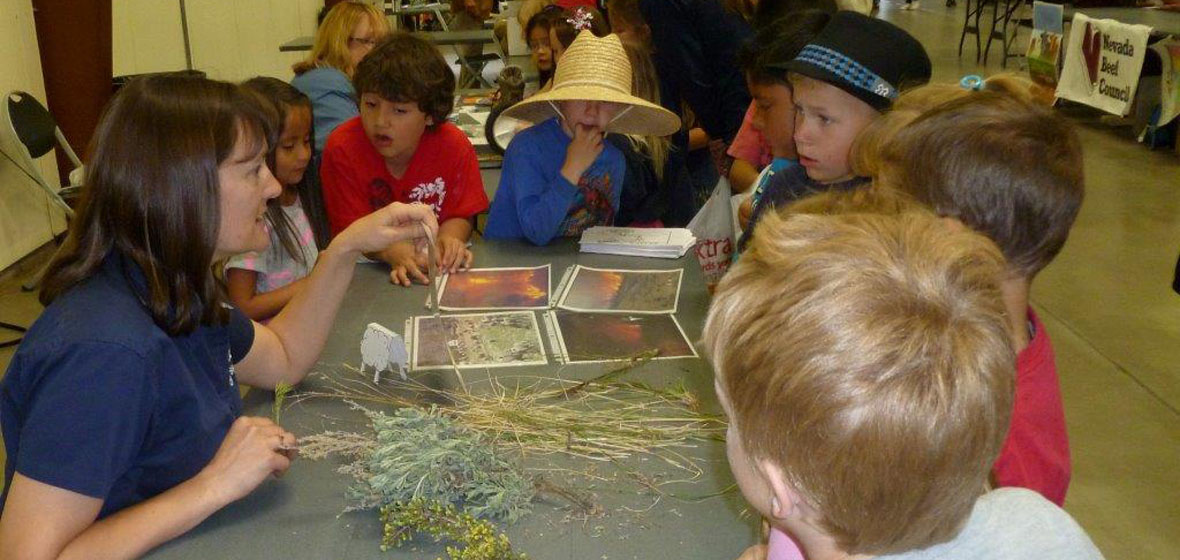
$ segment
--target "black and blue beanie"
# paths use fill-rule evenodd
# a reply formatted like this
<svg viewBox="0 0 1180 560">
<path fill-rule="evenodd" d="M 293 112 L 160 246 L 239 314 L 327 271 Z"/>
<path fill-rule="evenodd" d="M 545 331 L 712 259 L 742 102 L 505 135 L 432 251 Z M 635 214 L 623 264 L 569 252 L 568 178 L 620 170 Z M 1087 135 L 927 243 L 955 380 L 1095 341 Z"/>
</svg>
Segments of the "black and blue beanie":
<svg viewBox="0 0 1180 560">
<path fill-rule="evenodd" d="M 902 89 L 927 83 L 931 77 L 931 62 L 923 46 L 911 35 L 894 24 L 851 11 L 841 11 L 836 13 L 810 44 L 805 46 L 793 60 L 774 63 L 767 66 L 796 73 L 834 85 L 881 111 L 889 108 Z"/>
</svg>

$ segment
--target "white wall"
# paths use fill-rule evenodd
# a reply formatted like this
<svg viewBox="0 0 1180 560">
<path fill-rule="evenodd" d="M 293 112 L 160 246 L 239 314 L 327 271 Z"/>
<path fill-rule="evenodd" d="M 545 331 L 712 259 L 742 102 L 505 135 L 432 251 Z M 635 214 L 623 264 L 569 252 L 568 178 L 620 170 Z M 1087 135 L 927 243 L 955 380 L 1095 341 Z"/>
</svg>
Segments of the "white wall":
<svg viewBox="0 0 1180 560">
<path fill-rule="evenodd" d="M 47 196 L 7 157 L 0 155 L 0 271 L 51 239 L 51 231 L 60 233 L 64 228 L 64 221 L 59 210 L 49 204 Z M 12 90 L 24 90 L 45 104 L 46 97 L 33 17 L 31 0 L 0 0 L 0 67 L 0 96 Z M 51 185 L 59 185 L 55 157 L 51 152 L 37 162 L 43 174 Z M 0 147 L 4 153 L 16 158 L 16 145 L 4 142 Z"/>
<path fill-rule="evenodd" d="M 278 46 L 294 38 L 314 34 L 316 16 L 323 0 L 185 0 L 193 65 L 215 79 L 240 81 L 260 74 L 290 80 L 290 66 L 304 57 L 306 53 L 281 53 Z M 183 70 L 186 66 L 179 0 L 112 0 L 112 40 L 113 70 L 115 76 L 153 72 Z M 0 154 L 0 271 L 49 240 L 53 232 L 65 230 L 61 214 L 16 166 Z M 0 0 L 0 94 L 15 89 L 28 91 L 44 103 L 46 98 L 32 11 L 32 0 Z M 57 169 L 52 153 L 38 162 L 50 184 L 58 184 Z M 8 153 L 12 147 L 0 146 Z M 79 153 L 84 147 L 74 146 Z"/>
<path fill-rule="evenodd" d="M 314 35 L 316 15 L 323 0 L 185 0 L 185 7 L 194 69 L 205 71 L 210 78 L 233 81 L 240 81 L 258 75 L 271 76 L 286 80 L 291 78 L 290 66 L 304 57 L 306 53 L 281 53 L 278 49 L 280 45 L 296 37 Z M 179 0 L 113 0 L 113 66 L 115 76 L 151 72 L 183 70 L 186 66 Z"/>
</svg>

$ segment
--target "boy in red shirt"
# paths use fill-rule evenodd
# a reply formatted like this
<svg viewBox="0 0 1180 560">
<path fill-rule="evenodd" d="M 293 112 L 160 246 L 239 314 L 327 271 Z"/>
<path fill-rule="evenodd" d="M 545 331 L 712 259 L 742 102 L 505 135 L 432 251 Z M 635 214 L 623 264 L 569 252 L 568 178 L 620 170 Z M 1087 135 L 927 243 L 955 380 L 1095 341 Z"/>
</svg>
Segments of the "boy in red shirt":
<svg viewBox="0 0 1180 560">
<path fill-rule="evenodd" d="M 1018 96 L 999 91 L 978 91 L 931 108 L 900 129 L 882 147 L 878 181 L 904 191 L 942 216 L 952 217 L 994 241 L 1006 257 L 1008 266 L 1001 287 L 1017 357 L 1016 393 L 1010 431 L 991 475 L 996 487 L 1017 486 L 1033 489 L 1058 505 L 1063 503 L 1070 480 L 1070 455 L 1058 375 L 1048 333 L 1028 303 L 1032 280 L 1061 251 L 1082 203 L 1084 188 L 1081 142 L 1064 117 Z"/>
<path fill-rule="evenodd" d="M 472 255 L 466 244 L 472 232 L 474 217 L 489 208 L 475 152 L 466 135 L 446 119 L 453 107 L 455 77 L 436 48 L 428 41 L 399 32 L 382 41 L 358 65 L 352 78 L 359 100 L 360 115 L 337 127 L 325 144 L 321 173 L 324 201 L 332 233 L 337 234 L 354 221 L 394 201 L 431 205 L 440 223 L 437 242 L 440 269 L 453 272 L 471 265 Z M 412 244 L 400 242 L 368 257 L 391 264 L 391 282 L 408 287 L 412 281 L 427 283 L 427 254 L 416 252 Z"/>
</svg>

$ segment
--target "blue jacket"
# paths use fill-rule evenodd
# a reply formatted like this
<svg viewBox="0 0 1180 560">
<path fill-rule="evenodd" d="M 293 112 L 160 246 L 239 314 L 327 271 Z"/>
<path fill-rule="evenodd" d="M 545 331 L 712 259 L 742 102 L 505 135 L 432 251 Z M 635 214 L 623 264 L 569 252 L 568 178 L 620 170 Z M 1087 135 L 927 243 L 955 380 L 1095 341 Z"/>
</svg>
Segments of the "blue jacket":
<svg viewBox="0 0 1180 560">
<path fill-rule="evenodd" d="M 537 245 L 548 244 L 554 237 L 579 235 L 586 228 L 597 225 L 614 225 L 614 217 L 618 210 L 626 166 L 622 153 L 608 142 L 604 142 L 603 150 L 574 186 L 560 174 L 570 140 L 555 117 L 527 129 L 517 134 L 506 150 L 499 186 L 492 203 L 484 234 L 488 238 L 525 238 Z"/>
<path fill-rule="evenodd" d="M 328 136 L 338 125 L 360 114 L 354 88 L 349 78 L 341 71 L 330 67 L 314 68 L 297 76 L 291 81 L 291 85 L 309 97 L 312 103 L 314 142 L 316 152 L 321 153 Z"/>
</svg>

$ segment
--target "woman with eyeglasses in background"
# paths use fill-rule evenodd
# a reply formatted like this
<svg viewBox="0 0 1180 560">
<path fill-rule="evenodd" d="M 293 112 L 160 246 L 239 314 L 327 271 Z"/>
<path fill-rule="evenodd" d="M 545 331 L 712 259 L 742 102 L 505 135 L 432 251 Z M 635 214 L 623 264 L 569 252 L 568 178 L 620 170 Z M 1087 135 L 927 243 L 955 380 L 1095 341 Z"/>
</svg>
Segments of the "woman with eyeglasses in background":
<svg viewBox="0 0 1180 560">
<path fill-rule="evenodd" d="M 351 78 L 357 64 L 390 30 L 389 22 L 377 8 L 370 4 L 357 1 L 346 1 L 334 5 L 324 18 L 317 31 L 312 49 L 307 58 L 293 66 L 295 77 L 290 83 L 310 98 L 312 102 L 314 140 L 316 152 L 320 152 L 329 134 L 340 124 L 358 115 L 359 111 Z"/>
</svg>

